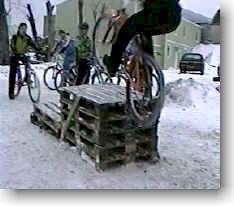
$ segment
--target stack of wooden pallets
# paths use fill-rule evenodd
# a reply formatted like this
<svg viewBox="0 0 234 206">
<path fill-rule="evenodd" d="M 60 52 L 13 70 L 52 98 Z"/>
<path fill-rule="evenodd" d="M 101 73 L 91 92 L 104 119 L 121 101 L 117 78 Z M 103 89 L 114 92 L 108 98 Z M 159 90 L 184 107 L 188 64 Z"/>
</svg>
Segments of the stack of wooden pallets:
<svg viewBox="0 0 234 206">
<path fill-rule="evenodd" d="M 146 128 L 137 128 L 131 124 L 128 111 L 126 108 L 126 103 L 125 88 L 117 85 L 107 84 L 109 85 L 84 85 L 77 87 L 70 87 L 64 88 L 60 96 L 60 101 L 61 123 L 65 122 L 74 106 L 74 102 L 78 102 L 68 126 L 64 139 L 69 141 L 78 147 L 88 155 L 94 162 L 97 169 L 101 169 L 103 170 L 112 166 L 130 163 L 139 160 L 151 160 L 156 154 L 156 127 Z"/>
<path fill-rule="evenodd" d="M 34 104 L 34 110 L 31 114 L 31 122 L 36 125 L 45 130 L 49 133 L 57 137 L 59 137 L 60 132 L 61 128 L 61 112 L 59 107 L 55 104 L 51 102 L 52 103 L 48 103 Z"/>
</svg>

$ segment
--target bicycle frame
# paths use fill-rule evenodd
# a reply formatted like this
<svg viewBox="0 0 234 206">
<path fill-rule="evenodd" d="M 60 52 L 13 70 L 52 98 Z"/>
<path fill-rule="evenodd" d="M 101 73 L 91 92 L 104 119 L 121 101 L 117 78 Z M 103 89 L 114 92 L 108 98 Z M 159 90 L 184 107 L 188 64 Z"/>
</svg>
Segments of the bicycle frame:
<svg viewBox="0 0 234 206">
<path fill-rule="evenodd" d="M 16 73 L 19 77 L 18 81 L 19 87 L 15 96 L 18 96 L 20 92 L 22 86 L 27 86 L 30 98 L 31 99 L 33 103 L 37 103 L 39 101 L 40 97 L 40 83 L 33 68 L 31 66 L 29 58 L 26 63 L 18 62 L 20 63 L 16 70 Z M 22 79 L 22 75 L 20 65 L 24 65 L 25 73 L 25 75 L 24 79 Z M 37 88 L 37 95 L 35 99 L 35 96 L 33 94 L 34 88 Z M 33 83 L 37 85 L 36 87 L 32 86 L 32 82 Z M 32 75 L 34 76 L 32 81 Z M 26 85 L 24 85 L 24 83 L 25 81 Z"/>
</svg>

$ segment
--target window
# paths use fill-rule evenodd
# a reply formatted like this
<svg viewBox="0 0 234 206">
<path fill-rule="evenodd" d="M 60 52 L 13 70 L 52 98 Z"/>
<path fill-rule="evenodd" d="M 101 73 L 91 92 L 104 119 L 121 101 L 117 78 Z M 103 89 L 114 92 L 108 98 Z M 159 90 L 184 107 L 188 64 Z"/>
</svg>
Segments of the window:
<svg viewBox="0 0 234 206">
<path fill-rule="evenodd" d="M 198 37 L 198 32 L 196 32 L 195 40 L 198 41 L 199 40 Z"/>
<path fill-rule="evenodd" d="M 167 55 L 169 58 L 170 54 L 170 49 L 171 49 L 169 45 L 167 47 Z"/>
<path fill-rule="evenodd" d="M 192 54 L 186 54 L 183 56 L 183 60 L 202 60 L 203 59 L 202 55 L 198 54 L 194 54 L 190 53 Z"/>
<path fill-rule="evenodd" d="M 185 38 L 186 34 L 186 29 L 187 28 L 183 27 L 183 35 Z"/>
</svg>

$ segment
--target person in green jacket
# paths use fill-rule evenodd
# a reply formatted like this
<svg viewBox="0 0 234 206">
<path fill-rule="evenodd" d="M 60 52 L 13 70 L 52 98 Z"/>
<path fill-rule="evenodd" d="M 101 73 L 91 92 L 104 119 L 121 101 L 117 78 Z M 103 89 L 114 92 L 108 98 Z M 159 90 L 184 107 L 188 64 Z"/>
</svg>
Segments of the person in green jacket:
<svg viewBox="0 0 234 206">
<path fill-rule="evenodd" d="M 79 35 L 77 36 L 77 40 L 75 45 L 76 49 L 76 56 L 78 68 L 78 76 L 77 80 L 76 85 L 86 84 L 89 82 L 90 72 L 90 67 L 92 55 L 92 42 L 90 38 L 88 37 L 89 25 L 86 23 L 84 23 L 79 26 Z"/>
</svg>

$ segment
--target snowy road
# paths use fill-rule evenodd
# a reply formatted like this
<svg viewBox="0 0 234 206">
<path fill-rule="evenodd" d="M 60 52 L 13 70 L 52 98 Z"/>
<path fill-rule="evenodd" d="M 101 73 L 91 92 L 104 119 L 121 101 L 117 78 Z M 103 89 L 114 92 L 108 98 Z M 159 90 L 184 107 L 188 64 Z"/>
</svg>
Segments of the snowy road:
<svg viewBox="0 0 234 206">
<path fill-rule="evenodd" d="M 30 124 L 30 114 L 32 106 L 25 88 L 19 98 L 14 101 L 9 101 L 7 95 L 7 68 L 1 68 L 0 83 L 0 118 L 0 188 L 18 188 L 26 189 L 33 188 L 45 188 L 56 189 L 54 188 L 75 189 L 120 188 L 129 188 L 142 189 L 147 188 L 154 189 L 218 189 L 220 186 L 220 161 L 219 94 L 215 89 L 216 84 L 212 83 L 212 78 L 217 73 L 213 71 L 205 76 L 185 74 L 187 75 L 180 75 L 174 70 L 166 71 L 165 74 L 167 82 L 173 81 L 182 78 L 187 79 L 192 77 L 195 81 L 194 85 L 198 82 L 203 82 L 208 89 L 207 97 L 203 103 L 200 101 L 196 102 L 190 94 L 190 99 L 193 103 L 193 107 L 168 99 L 162 115 L 159 131 L 160 137 L 160 151 L 162 158 L 161 162 L 155 165 L 149 164 L 138 164 L 111 170 L 103 173 L 96 172 L 94 168 L 80 157 L 74 148 L 71 148 L 66 144 L 59 145 L 56 139 L 40 130 L 36 127 Z M 57 99 L 56 94 L 51 94 L 43 85 L 42 94 L 42 100 L 50 99 Z M 199 90 L 194 90 L 196 95 L 200 95 Z M 42 70 L 36 70 L 41 74 Z"/>
<path fill-rule="evenodd" d="M 8 79 L 8 68 L 4 67 L 0 67 L 0 184 L 0 188 L 28 189 L 32 188 L 39 189 L 101 189 L 142 189 L 146 188 L 151 189 L 218 189 L 220 186 L 220 95 L 216 88 L 219 84 L 212 82 L 212 78 L 217 74 L 216 69 L 208 68 L 204 76 L 187 74 L 180 75 L 176 70 L 169 70 L 164 72 L 167 85 L 167 94 L 165 107 L 163 111 L 159 128 L 161 161 L 156 164 L 137 163 L 137 164 L 110 170 L 102 173 L 97 172 L 92 166 L 81 158 L 75 149 L 64 143 L 61 146 L 56 139 L 40 130 L 30 123 L 30 114 L 32 111 L 32 106 L 25 88 L 18 98 L 14 101 L 9 101 L 7 95 Z M 51 100 L 57 100 L 57 94 L 49 91 L 42 84 L 42 101 Z M 42 78 L 43 71 L 39 66 L 37 69 L 38 75 Z"/>
</svg>

